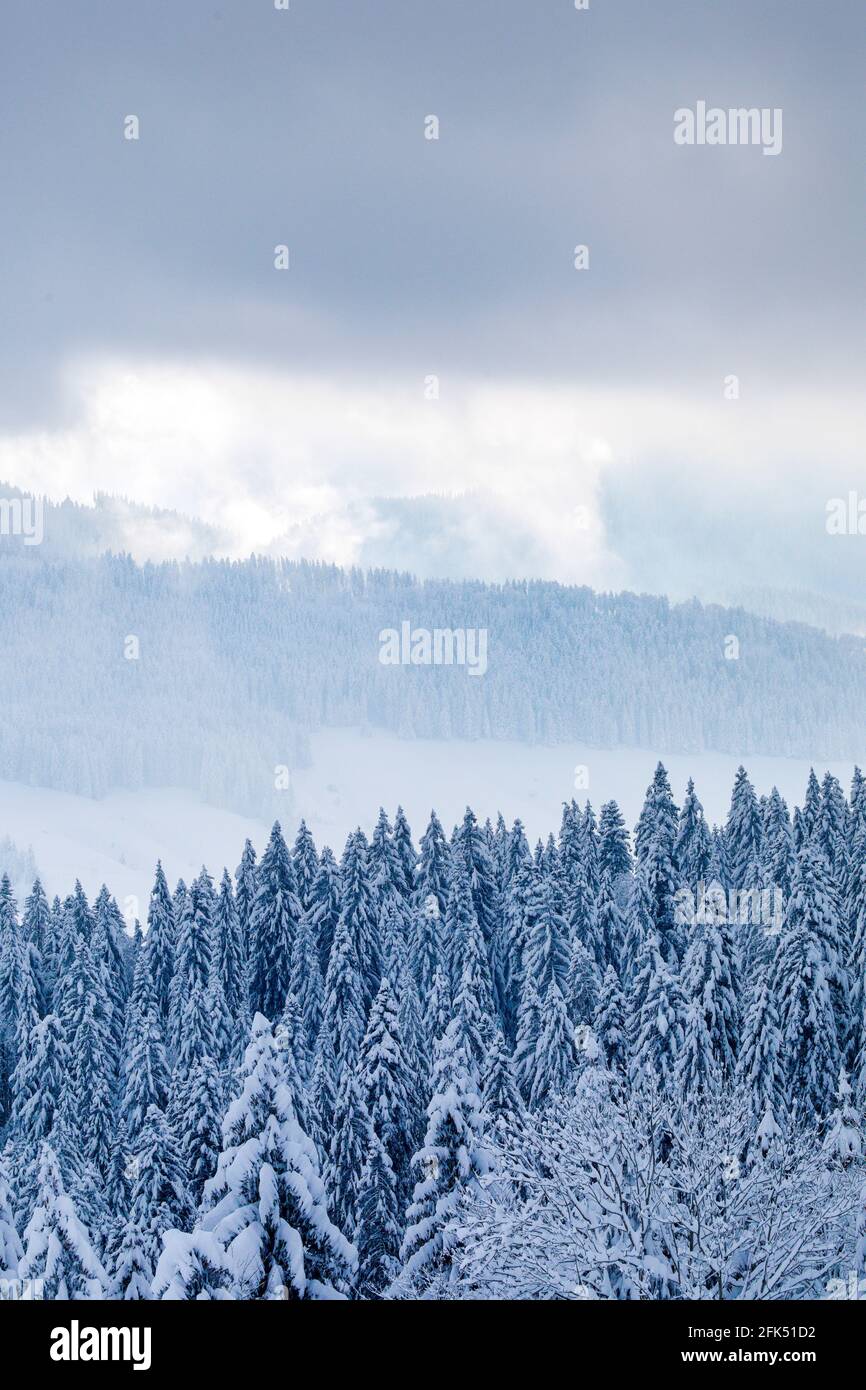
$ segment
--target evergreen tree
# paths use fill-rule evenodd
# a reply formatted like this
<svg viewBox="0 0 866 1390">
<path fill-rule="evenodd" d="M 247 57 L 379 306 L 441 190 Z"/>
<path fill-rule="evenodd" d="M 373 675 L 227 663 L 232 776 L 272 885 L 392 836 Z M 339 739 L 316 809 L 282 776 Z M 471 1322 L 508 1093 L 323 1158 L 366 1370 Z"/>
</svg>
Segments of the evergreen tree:
<svg viewBox="0 0 866 1390">
<path fill-rule="evenodd" d="M 563 1093 L 574 1070 L 577 1061 L 573 1031 L 558 984 L 553 979 L 545 997 L 542 1008 L 542 1026 L 536 1055 L 529 1100 L 531 1109 L 538 1109 L 553 1098 Z"/>
<path fill-rule="evenodd" d="M 313 885 L 318 874 L 319 862 L 314 840 L 304 820 L 302 818 L 294 843 L 292 853 L 297 891 L 302 910 L 306 912 L 311 905 Z"/>
<path fill-rule="evenodd" d="M 249 958 L 252 913 L 258 887 L 256 854 L 251 842 L 248 838 L 245 842 L 241 860 L 235 872 L 235 902 L 237 910 L 242 953 L 245 961 Z"/>
<path fill-rule="evenodd" d="M 331 850 L 326 845 L 322 852 L 318 872 L 311 891 L 311 903 L 309 911 L 309 919 L 319 955 L 320 969 L 323 979 L 326 977 L 330 954 L 336 928 L 341 913 L 341 896 L 339 870 Z"/>
<path fill-rule="evenodd" d="M 399 1272 L 399 1253 L 402 1233 L 397 1195 L 397 1184 L 386 1148 L 373 1130 L 369 1137 L 367 1155 L 360 1179 L 357 1198 L 358 1219 L 355 1231 L 355 1243 L 358 1254 L 357 1292 L 360 1297 L 367 1299 L 381 1299 Z"/>
<path fill-rule="evenodd" d="M 615 884 L 619 876 L 631 874 L 632 862 L 628 833 L 622 814 L 615 800 L 602 805 L 599 826 L 599 876 L 600 882 L 606 874 L 611 884 Z"/>
<path fill-rule="evenodd" d="M 240 919 L 229 873 L 224 869 L 213 917 L 212 965 L 221 985 L 226 1007 L 232 1020 L 241 1018 L 246 1001 L 246 963 Z"/>
<path fill-rule="evenodd" d="M 736 775 L 725 834 L 732 886 L 739 889 L 744 885 L 747 869 L 753 861 L 760 862 L 762 847 L 762 820 L 755 792 L 744 768 L 740 765 Z"/>
<path fill-rule="evenodd" d="M 565 995 L 568 1014 L 573 1024 L 578 1025 L 592 1023 L 599 997 L 600 978 L 598 969 L 595 962 L 579 938 L 575 936 L 572 942 L 570 962 Z M 609 966 L 607 970 L 613 970 L 613 966 Z"/>
<path fill-rule="evenodd" d="M 108 1278 L 95 1250 L 89 1233 L 80 1219 L 72 1199 L 66 1192 L 57 1158 L 50 1144 L 45 1142 L 40 1151 L 38 1186 L 34 1208 L 24 1234 L 24 1254 L 19 1262 L 18 1277 L 22 1280 L 41 1280 L 43 1297 L 50 1300 L 89 1300 L 106 1298 Z"/>
<path fill-rule="evenodd" d="M 168 1024 L 170 1001 L 170 987 L 174 969 L 175 933 L 175 921 L 172 902 L 162 865 L 158 860 L 155 879 L 148 910 L 148 929 L 145 941 L 144 952 L 161 1021 L 164 1027 Z"/>
<path fill-rule="evenodd" d="M 362 1096 L 372 1126 L 385 1147 L 391 1164 L 401 1211 L 408 1196 L 415 1124 L 413 1112 L 414 1081 L 403 1049 L 397 1004 L 389 980 L 385 974 L 373 1004 L 360 1054 L 360 1079 Z"/>
<path fill-rule="evenodd" d="M 402 1270 L 396 1285 L 407 1290 L 423 1290 L 434 1275 L 450 1266 L 451 1250 L 445 1230 L 455 1214 L 462 1194 L 476 1185 L 489 1166 L 483 1146 L 480 1099 L 470 1077 L 466 1056 L 459 1042 L 458 1025 L 455 1019 L 436 1045 L 431 1087 L 432 1097 L 427 1109 L 427 1127 L 424 1144 L 412 1161 L 419 1175 L 407 1216 L 407 1227 L 401 1248 Z"/>
<path fill-rule="evenodd" d="M 366 839 L 359 828 L 348 838 L 340 868 L 342 899 L 340 923 L 345 929 L 353 945 L 358 964 L 361 989 L 361 1008 L 365 1017 L 377 991 L 382 971 L 381 955 L 378 939 L 378 909 L 374 896 L 370 875 Z"/>
<path fill-rule="evenodd" d="M 356 950 L 348 922 L 340 916 L 330 956 L 324 990 L 324 1005 L 322 1031 L 328 1031 L 339 1070 L 354 1067 L 363 1033 L 365 1020 L 364 989 Z"/>
<path fill-rule="evenodd" d="M 258 866 L 257 890 L 249 922 L 249 991 L 251 1012 L 259 1011 L 272 1021 L 280 1016 L 289 989 L 292 951 L 301 909 L 298 897 L 293 862 L 283 838 L 279 823 L 275 822 L 268 845 Z"/>
<path fill-rule="evenodd" d="M 0 1278 L 6 1279 L 14 1277 L 23 1254 L 23 1249 L 18 1235 L 13 1216 L 13 1203 L 8 1171 L 2 1155 L 0 1153 Z"/>
<path fill-rule="evenodd" d="M 613 1072 L 625 1073 L 628 1059 L 627 1020 L 625 1000 L 614 966 L 608 966 L 603 979 L 593 1021 L 593 1029 L 601 1047 L 608 1067 Z M 587 1020 L 580 1019 L 575 1022 L 583 1022 Z"/>
<path fill-rule="evenodd" d="M 359 1077 L 353 1068 L 345 1067 L 341 1075 L 334 1111 L 333 1130 L 328 1161 L 325 1172 L 329 1209 L 340 1228 L 354 1232 L 358 1222 L 358 1199 L 361 1173 L 369 1146 L 372 1128 Z"/>
<path fill-rule="evenodd" d="M 349 1289 L 356 1269 L 356 1252 L 329 1218 L 315 1147 L 298 1122 L 282 1073 L 281 1055 L 268 1021 L 260 1013 L 253 1019 L 251 1039 L 236 1081 L 236 1098 L 231 1102 L 223 1122 L 222 1143 L 216 1174 L 205 1185 L 199 1231 L 216 1237 L 225 1250 L 234 1297 L 245 1299 L 318 1298 L 338 1296 Z"/>
<path fill-rule="evenodd" d="M 420 842 L 420 856 L 416 867 L 415 884 L 415 903 L 422 907 L 432 895 L 437 901 L 440 915 L 444 917 L 450 885 L 450 851 L 440 822 L 435 812 L 431 812 L 429 824 Z"/>
<path fill-rule="evenodd" d="M 788 1089 L 805 1118 L 819 1120 L 829 1113 L 841 1062 L 840 1042 L 833 996 L 833 982 L 838 976 L 838 918 L 826 871 L 826 862 L 814 837 L 809 838 L 800 852 L 782 934 L 778 946 L 773 975 L 773 987 L 779 1008 L 783 1066 Z"/>
<path fill-rule="evenodd" d="M 686 795 L 680 812 L 673 856 L 675 866 L 686 883 L 696 892 L 700 883 L 709 881 L 712 849 L 711 836 L 704 815 L 703 808 L 696 794 L 693 780 L 689 778 Z"/>
<path fill-rule="evenodd" d="M 407 896 L 411 898 L 414 892 L 416 871 L 418 855 L 413 845 L 411 831 L 402 806 L 398 806 L 395 817 L 393 834 L 395 847 L 402 872 L 402 877 Z"/>
<path fill-rule="evenodd" d="M 750 1094 L 753 1113 L 761 1116 L 768 1108 L 775 1115 L 782 1115 L 785 1105 L 785 1079 L 781 1056 L 782 1042 L 774 986 L 769 975 L 765 975 L 754 991 L 745 1021 L 737 1068 L 737 1076 Z"/>
</svg>

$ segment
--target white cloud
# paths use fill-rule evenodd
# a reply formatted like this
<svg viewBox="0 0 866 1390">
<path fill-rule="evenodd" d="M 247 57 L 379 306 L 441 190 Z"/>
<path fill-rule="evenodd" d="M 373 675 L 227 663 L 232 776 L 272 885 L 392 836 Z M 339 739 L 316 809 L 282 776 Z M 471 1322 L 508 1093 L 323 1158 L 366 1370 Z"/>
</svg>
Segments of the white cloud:
<svg viewBox="0 0 866 1390">
<path fill-rule="evenodd" d="M 752 404 L 747 383 L 736 403 L 722 399 L 721 384 L 704 399 L 674 391 L 599 391 L 526 382 L 442 381 L 439 401 L 426 400 L 422 380 L 334 379 L 210 363 L 88 361 L 68 369 L 65 386 L 78 410 L 72 428 L 0 438 L 0 476 L 21 487 L 87 502 L 99 490 L 199 517 L 225 534 L 228 554 L 275 551 L 341 563 L 399 564 L 430 574 L 442 569 L 498 578 L 520 573 L 616 588 L 635 567 L 610 551 L 601 516 L 602 483 L 612 469 L 623 485 L 637 469 L 671 488 L 670 461 L 684 460 L 691 489 L 698 478 L 711 490 L 723 476 L 734 514 L 780 487 L 797 487 L 791 459 L 812 470 L 830 445 L 836 465 L 854 464 L 866 421 L 863 402 L 824 396 L 772 396 Z M 452 513 L 420 508 L 407 532 L 406 514 L 377 500 L 427 495 L 462 499 Z M 671 497 L 672 532 L 683 517 Z M 653 522 L 664 527 L 663 497 Z"/>
</svg>

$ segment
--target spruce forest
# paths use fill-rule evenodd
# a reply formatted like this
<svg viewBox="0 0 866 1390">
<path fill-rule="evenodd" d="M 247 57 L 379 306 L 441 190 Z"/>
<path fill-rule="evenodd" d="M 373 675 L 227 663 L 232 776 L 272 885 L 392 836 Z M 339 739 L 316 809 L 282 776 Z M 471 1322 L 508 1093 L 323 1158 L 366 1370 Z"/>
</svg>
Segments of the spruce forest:
<svg viewBox="0 0 866 1390">
<path fill-rule="evenodd" d="M 107 886 L 89 903 L 79 883 L 50 903 L 37 879 L 19 910 L 7 877 L 0 887 L 0 1274 L 50 1299 L 174 1300 L 379 1299 L 787 1300 L 842 1297 L 866 1280 L 866 782 L 857 770 L 848 796 L 834 776 L 812 776 L 793 815 L 776 789 L 760 797 L 741 767 L 724 826 L 708 825 L 692 782 L 679 808 L 659 763 L 631 834 L 617 805 L 564 804 L 559 830 L 532 847 L 519 821 L 480 824 L 470 808 L 449 838 L 434 811 L 417 841 L 401 809 L 350 835 L 340 856 L 316 844 L 304 823 L 287 839 L 277 823 L 260 855 L 247 840 L 237 869 L 173 884 L 158 863 L 146 918 L 131 934 Z"/>
</svg>

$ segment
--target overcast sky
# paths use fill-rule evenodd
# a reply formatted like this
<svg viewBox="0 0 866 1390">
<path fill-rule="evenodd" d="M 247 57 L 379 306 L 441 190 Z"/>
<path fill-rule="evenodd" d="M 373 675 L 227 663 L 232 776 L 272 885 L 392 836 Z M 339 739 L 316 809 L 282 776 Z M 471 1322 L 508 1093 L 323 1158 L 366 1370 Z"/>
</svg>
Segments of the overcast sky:
<svg viewBox="0 0 866 1390">
<path fill-rule="evenodd" d="M 742 583 L 798 582 L 830 592 L 859 593 L 866 538 L 827 538 L 825 500 L 854 487 L 866 498 L 864 195 L 866 28 L 861 0 L 593 0 L 585 13 L 566 0 L 295 0 L 282 12 L 269 0 L 86 0 L 4 0 L 0 41 L 0 287 L 0 478 L 58 496 L 107 490 L 197 514 L 226 528 L 239 552 L 276 546 L 344 561 L 403 563 L 408 552 L 426 572 L 518 573 L 682 590 L 694 568 L 734 563 Z M 706 104 L 782 109 L 783 149 L 774 159 L 755 147 L 680 147 L 672 140 L 675 109 Z M 469 491 L 473 496 L 451 509 L 403 508 L 382 499 Z M 589 270 L 574 270 L 575 244 L 590 246 Z M 274 269 L 276 245 L 289 245 L 290 270 Z M 139 117 L 140 139 L 123 139 L 127 116 Z M 439 117 L 439 140 L 423 138 L 427 116 Z M 439 377 L 439 400 L 424 398 L 428 375 Z M 739 400 L 723 396 L 728 376 L 739 377 Z"/>
</svg>

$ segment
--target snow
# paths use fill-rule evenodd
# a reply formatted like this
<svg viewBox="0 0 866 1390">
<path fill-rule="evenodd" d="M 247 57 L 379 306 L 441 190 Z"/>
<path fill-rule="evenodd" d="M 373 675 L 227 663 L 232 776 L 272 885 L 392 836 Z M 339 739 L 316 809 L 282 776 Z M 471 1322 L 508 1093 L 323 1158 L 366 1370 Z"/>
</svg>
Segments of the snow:
<svg viewBox="0 0 866 1390">
<path fill-rule="evenodd" d="M 312 737 L 312 767 L 293 774 L 282 824 L 291 837 L 303 815 L 319 847 L 328 842 L 339 855 L 348 834 L 358 825 L 369 828 L 381 803 L 391 812 L 402 803 L 417 841 L 434 806 L 447 833 L 470 804 L 481 822 L 501 811 L 508 822 L 520 815 L 530 842 L 558 828 L 564 799 L 591 800 L 595 807 L 615 798 L 629 824 L 635 823 L 659 755 L 668 770 L 675 799 L 681 803 L 690 774 L 710 822 L 725 819 L 740 758 L 717 753 L 670 755 L 648 750 L 592 748 L 578 744 L 534 747 L 512 741 L 406 740 L 378 731 L 367 736 L 346 728 L 322 731 Z M 106 882 L 128 920 L 145 917 L 157 859 L 162 858 L 169 881 L 194 879 L 205 862 L 213 875 L 226 866 L 233 872 L 248 836 L 261 853 L 271 828 L 263 822 L 207 805 L 197 794 L 173 788 L 113 792 L 100 801 L 11 782 L 0 782 L 0 838 L 8 834 L 21 850 L 31 845 L 48 894 L 67 893 L 78 876 L 90 897 Z M 802 802 L 810 765 L 806 760 L 755 756 L 743 760 L 759 796 L 776 785 L 791 807 Z M 848 787 L 853 763 L 815 761 L 819 778 L 827 767 Z M 588 769 L 589 786 L 574 788 L 576 766 Z"/>
</svg>

